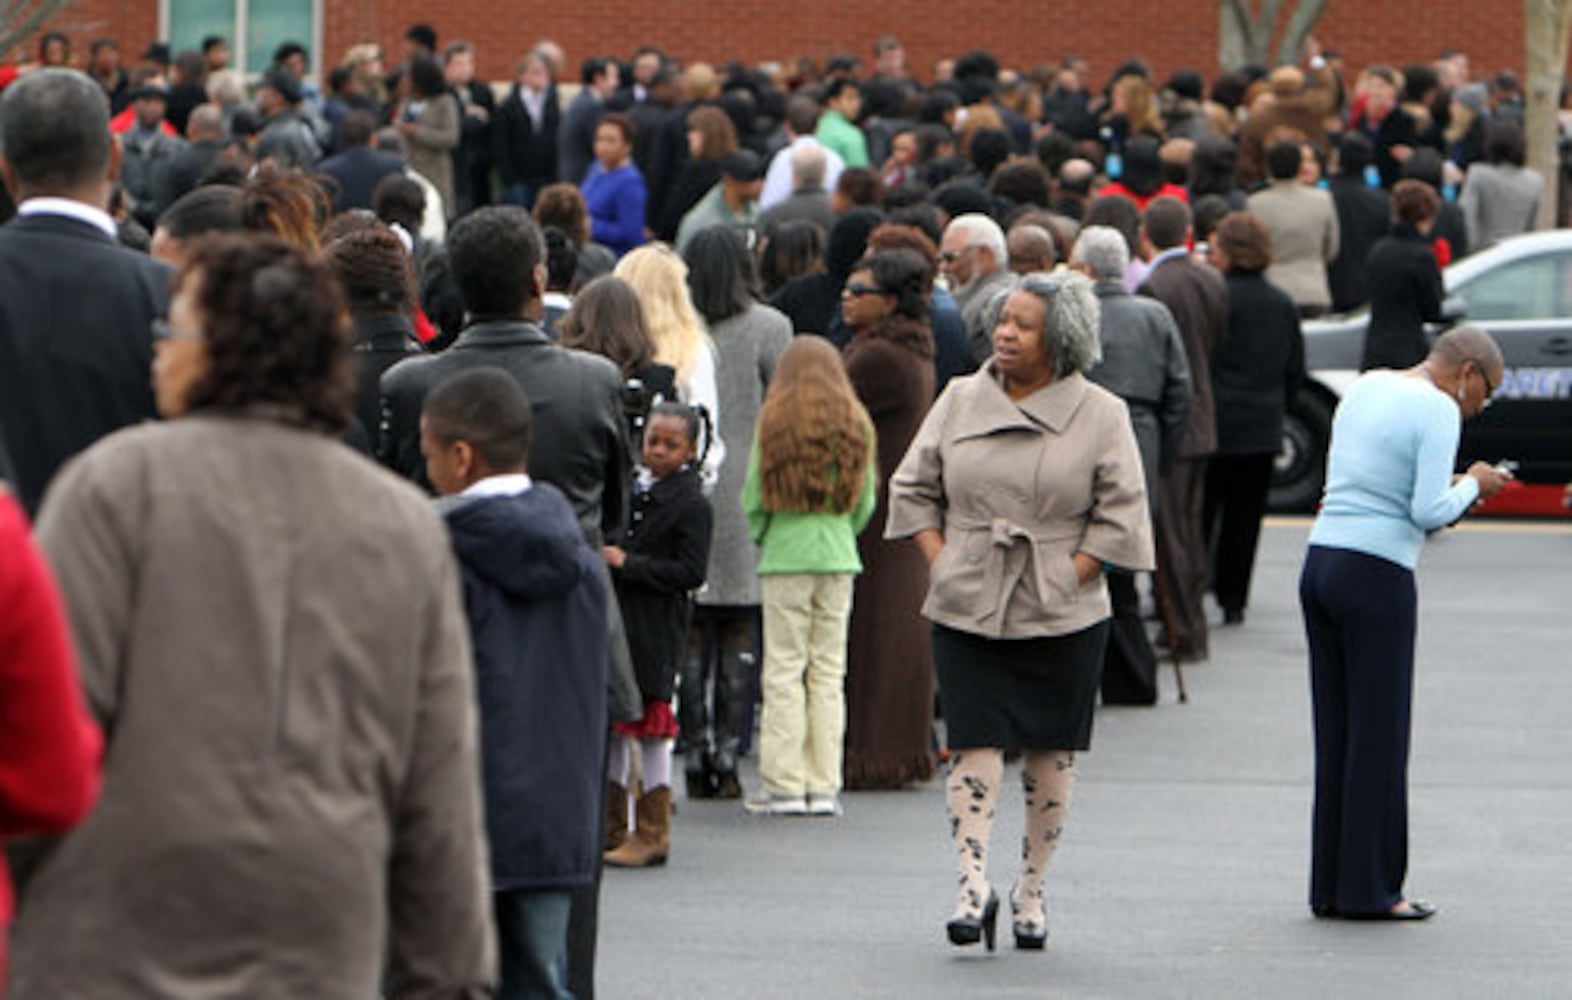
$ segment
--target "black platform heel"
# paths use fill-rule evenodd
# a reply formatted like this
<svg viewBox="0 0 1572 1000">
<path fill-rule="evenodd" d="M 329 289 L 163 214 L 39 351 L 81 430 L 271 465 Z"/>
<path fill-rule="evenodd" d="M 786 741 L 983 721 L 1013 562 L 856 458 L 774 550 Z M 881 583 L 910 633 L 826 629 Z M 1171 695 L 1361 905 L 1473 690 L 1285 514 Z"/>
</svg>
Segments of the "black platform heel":
<svg viewBox="0 0 1572 1000">
<path fill-rule="evenodd" d="M 1020 908 L 1016 898 L 1016 892 L 1012 889 L 1010 896 L 1012 907 L 1012 927 L 1016 948 L 1020 950 L 1044 950 L 1048 935 L 1045 912 L 1043 923 L 1038 925 L 1020 918 Z"/>
<path fill-rule="evenodd" d="M 947 922 L 946 927 L 950 942 L 957 946 L 967 946 L 975 944 L 980 940 L 985 941 L 986 951 L 993 952 L 996 948 L 996 935 L 999 900 L 996 893 L 990 889 L 988 901 L 980 915 L 956 917 Z"/>
</svg>

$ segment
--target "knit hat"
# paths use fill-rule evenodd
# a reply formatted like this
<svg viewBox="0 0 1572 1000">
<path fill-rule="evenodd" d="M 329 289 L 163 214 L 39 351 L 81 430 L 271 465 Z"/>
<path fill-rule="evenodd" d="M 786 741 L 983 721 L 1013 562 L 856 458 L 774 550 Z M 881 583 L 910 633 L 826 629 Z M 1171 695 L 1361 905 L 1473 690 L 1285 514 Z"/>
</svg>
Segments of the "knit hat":
<svg viewBox="0 0 1572 1000">
<path fill-rule="evenodd" d="M 1482 113 L 1485 109 L 1488 96 L 1488 87 L 1482 83 L 1470 83 L 1456 90 L 1453 96 L 1459 103 L 1468 108 L 1476 114 Z"/>
</svg>

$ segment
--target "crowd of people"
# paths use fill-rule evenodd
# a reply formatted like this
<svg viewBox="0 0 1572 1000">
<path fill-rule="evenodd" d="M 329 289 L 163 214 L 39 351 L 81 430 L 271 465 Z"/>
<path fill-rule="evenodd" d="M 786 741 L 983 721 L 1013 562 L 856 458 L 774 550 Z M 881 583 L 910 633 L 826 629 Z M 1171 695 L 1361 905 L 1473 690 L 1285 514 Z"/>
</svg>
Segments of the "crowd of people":
<svg viewBox="0 0 1572 1000">
<path fill-rule="evenodd" d="M 414 25 L 396 66 L 373 44 L 355 45 L 315 88 L 304 47 L 283 43 L 249 99 L 221 37 L 175 55 L 156 45 L 127 73 L 112 40 L 94 41 L 85 73 L 70 69 L 70 40 L 45 35 L 36 62 L 0 75 L 7 222 L 0 230 L 0 483 L 0 588 L 0 640 L 0 725 L 26 749 L 0 763 L 0 833 L 37 835 L 14 853 L 23 904 L 11 935 L 12 995 L 237 992 L 592 997 L 600 869 L 664 865 L 672 851 L 675 763 L 688 800 L 737 799 L 759 816 L 840 816 L 845 792 L 929 781 L 942 761 L 960 885 L 947 937 L 993 948 L 1001 899 L 988 880 L 988 842 L 1007 752 L 1020 751 L 1028 822 L 1020 876 L 1007 896 L 1017 947 L 1040 950 L 1048 937 L 1044 884 L 1097 704 L 1155 704 L 1158 654 L 1204 660 L 1213 624 L 1242 625 L 1285 411 L 1305 374 L 1303 318 L 1370 305 L 1366 368 L 1380 368 L 1335 429 L 1328 502 L 1306 566 L 1306 620 L 1317 681 L 1317 914 L 1428 916 L 1403 897 L 1399 822 L 1413 613 L 1372 640 L 1348 594 L 1400 599 L 1421 538 L 1506 481 L 1484 466 L 1449 486 L 1458 419 L 1481 411 L 1501 379 L 1500 355 L 1478 330 L 1428 345 L 1446 263 L 1536 224 L 1547 181 L 1525 167 L 1521 92 L 1510 73 L 1474 83 L 1465 56 L 1353 72 L 1315 45 L 1303 65 L 1157 76 L 1132 60 L 1096 88 L 1084 59 L 1021 72 L 975 50 L 915 81 L 898 38 L 878 39 L 870 73 L 853 57 L 755 68 L 679 62 L 656 47 L 583 60 L 573 89 L 560 46 L 538 44 L 504 88 L 477 79 L 475 46 Z M 1376 704 L 1404 733 L 1400 748 L 1369 751 L 1350 678 L 1376 659 L 1397 677 Z M 1395 405 L 1429 437 L 1394 465 L 1371 429 Z M 1381 780 L 1331 776 L 1374 752 Z M 1403 494 L 1408 467 L 1421 467 L 1425 507 Z M 738 760 L 756 753 L 760 786 L 744 790 Z M 1368 558 L 1398 567 L 1371 584 Z"/>
</svg>

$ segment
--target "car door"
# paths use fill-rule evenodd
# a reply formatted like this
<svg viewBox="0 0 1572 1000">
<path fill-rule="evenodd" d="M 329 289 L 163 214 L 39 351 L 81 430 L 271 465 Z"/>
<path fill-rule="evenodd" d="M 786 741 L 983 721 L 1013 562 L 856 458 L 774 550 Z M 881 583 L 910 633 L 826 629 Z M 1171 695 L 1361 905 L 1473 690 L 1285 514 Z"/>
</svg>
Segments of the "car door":
<svg viewBox="0 0 1572 1000">
<path fill-rule="evenodd" d="M 1467 302 L 1467 322 L 1487 329 L 1501 346 L 1506 370 L 1491 407 L 1478 418 L 1466 424 L 1459 459 L 1462 467 L 1474 460 L 1496 461 L 1506 459 L 1521 462 L 1519 477 L 1535 482 L 1572 483 L 1572 248 L 1516 259 L 1477 275 L 1449 291 Z"/>
</svg>

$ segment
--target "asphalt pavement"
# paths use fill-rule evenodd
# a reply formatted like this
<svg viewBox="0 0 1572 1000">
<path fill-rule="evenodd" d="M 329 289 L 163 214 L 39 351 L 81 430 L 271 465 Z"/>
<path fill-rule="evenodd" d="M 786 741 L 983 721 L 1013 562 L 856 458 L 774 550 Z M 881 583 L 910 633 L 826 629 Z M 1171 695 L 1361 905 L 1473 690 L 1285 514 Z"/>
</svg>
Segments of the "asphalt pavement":
<svg viewBox="0 0 1572 1000">
<path fill-rule="evenodd" d="M 652 870 L 607 872 L 602 903 L 599 990 L 602 1000 L 701 1000 L 705 998 L 1275 998 L 1572 998 L 1572 544 L 1572 525 L 1479 524 L 1450 531 L 1429 546 L 1420 569 L 1420 631 L 1410 792 L 1410 893 L 1439 905 L 1441 913 L 1423 925 L 1316 921 L 1305 906 L 1312 768 L 1306 656 L 1294 589 L 1309 521 L 1272 521 L 1264 532 L 1248 620 L 1243 626 L 1213 631 L 1211 661 L 1185 669 L 1191 702 L 1178 705 L 1169 668 L 1159 707 L 1100 710 L 1091 752 L 1080 757 L 1072 815 L 1047 881 L 1051 936 L 1046 953 L 1015 952 L 1002 914 L 999 952 L 952 948 L 943 933 L 956 886 L 939 779 L 910 791 L 848 794 L 838 820 L 746 816 L 738 802 L 679 802 L 670 865 Z M 1016 876 L 1022 820 L 1013 769 L 995 828 L 990 876 L 1003 894 Z"/>
</svg>

